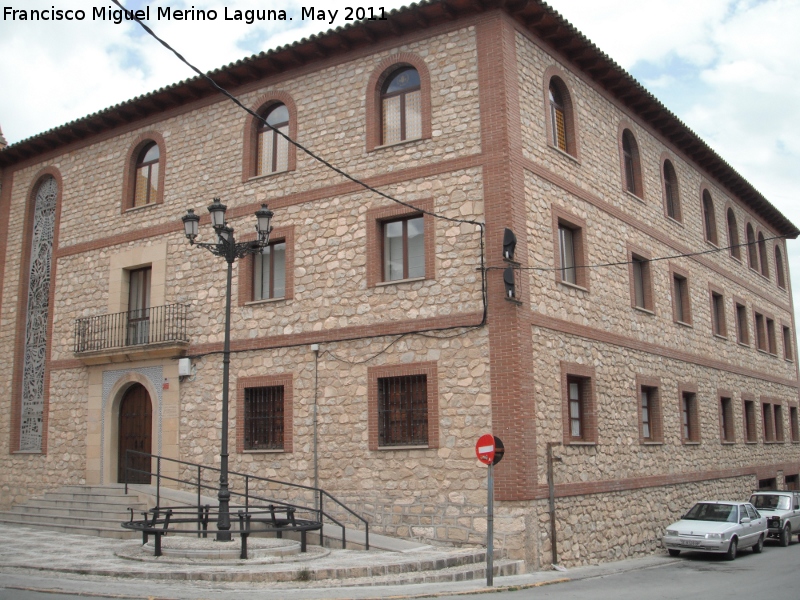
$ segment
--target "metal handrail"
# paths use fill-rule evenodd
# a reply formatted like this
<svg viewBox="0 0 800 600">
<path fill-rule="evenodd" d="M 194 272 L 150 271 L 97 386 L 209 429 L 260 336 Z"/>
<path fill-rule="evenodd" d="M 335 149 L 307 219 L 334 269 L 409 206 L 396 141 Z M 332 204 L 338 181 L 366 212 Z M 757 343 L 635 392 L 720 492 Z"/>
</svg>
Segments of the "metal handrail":
<svg viewBox="0 0 800 600">
<path fill-rule="evenodd" d="M 105 314 L 75 319 L 75 335 L 74 352 L 78 353 L 166 342 L 188 342 L 187 325 L 187 304 L 172 304 L 109 314 Z"/>
<path fill-rule="evenodd" d="M 229 476 L 244 477 L 245 493 L 230 490 L 231 497 L 237 496 L 244 499 L 244 510 L 249 510 L 251 501 L 269 503 L 297 509 L 318 514 L 318 521 L 324 524 L 323 516 L 342 529 L 342 548 L 346 546 L 346 529 L 344 524 L 324 510 L 324 499 L 328 499 L 362 523 L 365 528 L 365 549 L 369 551 L 369 524 L 367 520 L 326 491 L 320 488 L 282 481 L 229 470 Z M 135 473 L 152 476 L 156 475 L 156 507 L 161 507 L 161 479 L 197 487 L 197 506 L 201 508 L 201 500 L 202 490 L 218 491 L 217 487 L 202 482 L 202 470 L 220 473 L 219 468 L 143 452 L 127 449 L 125 459 L 125 493 L 128 493 L 130 474 Z M 259 496 L 250 493 L 250 481 L 275 484 L 314 492 L 319 501 L 319 508 L 314 508 Z M 161 461 L 197 468 L 197 482 L 189 480 L 163 475 L 161 467 Z M 151 468 L 153 458 L 157 460 L 156 473 L 135 468 L 130 466 L 130 458 L 135 455 L 150 458 Z M 320 529 L 320 541 L 324 530 Z"/>
</svg>

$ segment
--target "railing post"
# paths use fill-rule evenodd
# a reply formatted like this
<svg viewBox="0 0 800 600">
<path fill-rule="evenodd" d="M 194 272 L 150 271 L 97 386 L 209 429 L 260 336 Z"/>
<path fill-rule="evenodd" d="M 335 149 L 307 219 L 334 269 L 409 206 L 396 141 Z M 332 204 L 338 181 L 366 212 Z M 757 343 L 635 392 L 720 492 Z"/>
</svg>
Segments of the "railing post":
<svg viewBox="0 0 800 600">
<path fill-rule="evenodd" d="M 245 475 L 245 509 L 249 514 L 249 475 Z"/>
<path fill-rule="evenodd" d="M 323 494 L 321 489 L 318 490 L 319 496 L 319 514 L 318 518 L 321 525 L 320 528 L 320 546 L 324 548 L 324 522 L 323 517 L 324 513 L 323 502 Z"/>
<path fill-rule="evenodd" d="M 160 489 L 161 467 L 161 458 L 160 454 L 157 458 L 157 506 L 161 507 L 160 500 Z"/>
<path fill-rule="evenodd" d="M 130 450 L 126 450 L 125 456 L 124 467 L 125 494 L 127 495 L 128 493 L 128 461 Z"/>
<path fill-rule="evenodd" d="M 198 509 L 201 505 L 201 467 L 198 463 L 197 468 L 197 493 Z"/>
</svg>

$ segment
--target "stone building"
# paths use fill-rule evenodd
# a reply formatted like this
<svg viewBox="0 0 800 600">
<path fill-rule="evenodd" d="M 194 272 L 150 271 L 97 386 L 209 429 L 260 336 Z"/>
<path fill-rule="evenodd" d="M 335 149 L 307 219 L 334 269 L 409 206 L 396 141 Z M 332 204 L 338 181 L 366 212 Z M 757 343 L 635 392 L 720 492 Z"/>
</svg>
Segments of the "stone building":
<svg viewBox="0 0 800 600">
<path fill-rule="evenodd" d="M 535 568 L 552 563 L 548 472 L 552 470 L 558 561 L 573 566 L 657 551 L 664 526 L 699 497 L 744 498 L 755 486 L 797 486 L 800 469 L 797 350 L 785 239 L 797 237 L 797 228 L 686 126 L 552 9 L 538 1 L 480 2 L 432 0 L 237 62 L 212 75 L 268 123 L 267 127 L 197 78 L 174 84 L 0 150 L 0 218 L 8 225 L 0 242 L 0 475 L 0 503 L 6 506 L 65 483 L 115 483 L 125 448 L 136 446 L 170 458 L 211 465 L 219 462 L 225 263 L 187 243 L 180 218 L 189 207 L 204 216 L 200 241 L 211 241 L 205 207 L 220 196 L 239 237 L 245 239 L 263 202 L 274 211 L 272 243 L 264 253 L 235 264 L 231 378 L 231 469 L 321 487 L 365 514 L 377 532 L 456 544 L 485 541 L 486 469 L 475 458 L 474 443 L 486 431 L 503 438 L 507 453 L 495 471 L 496 543 Z M 275 132 L 287 135 L 401 205 L 333 172 Z M 177 357 L 191 357 L 191 373 L 180 377 Z"/>
</svg>

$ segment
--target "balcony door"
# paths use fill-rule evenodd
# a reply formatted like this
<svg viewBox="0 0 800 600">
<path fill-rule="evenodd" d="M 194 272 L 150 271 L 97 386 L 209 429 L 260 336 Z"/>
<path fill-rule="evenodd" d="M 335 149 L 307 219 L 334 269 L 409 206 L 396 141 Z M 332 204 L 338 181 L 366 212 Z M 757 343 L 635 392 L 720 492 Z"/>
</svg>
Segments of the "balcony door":
<svg viewBox="0 0 800 600">
<path fill-rule="evenodd" d="M 144 456 L 133 454 L 126 456 L 128 450 L 151 454 L 152 426 L 152 406 L 149 394 L 143 385 L 136 383 L 126 391 L 120 404 L 119 417 L 118 470 L 118 482 L 125 483 L 127 466 L 127 483 L 150 483 L 151 460 L 149 456 Z"/>
<path fill-rule="evenodd" d="M 149 343 L 150 305 L 151 267 L 129 270 L 128 324 L 127 339 L 127 345 L 139 345 Z"/>
</svg>

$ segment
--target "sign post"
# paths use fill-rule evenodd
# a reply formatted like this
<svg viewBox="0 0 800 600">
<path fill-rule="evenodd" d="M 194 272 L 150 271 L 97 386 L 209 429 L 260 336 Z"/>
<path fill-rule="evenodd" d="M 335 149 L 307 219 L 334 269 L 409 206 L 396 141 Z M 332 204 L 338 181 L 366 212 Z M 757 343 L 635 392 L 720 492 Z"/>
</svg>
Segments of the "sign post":
<svg viewBox="0 0 800 600">
<path fill-rule="evenodd" d="M 493 467 L 502 459 L 504 452 L 504 447 L 502 441 L 497 437 L 490 434 L 483 434 L 476 443 L 476 455 L 481 462 L 488 465 L 487 498 L 487 586 L 493 586 L 493 490 L 494 486 L 493 471 Z"/>
</svg>

